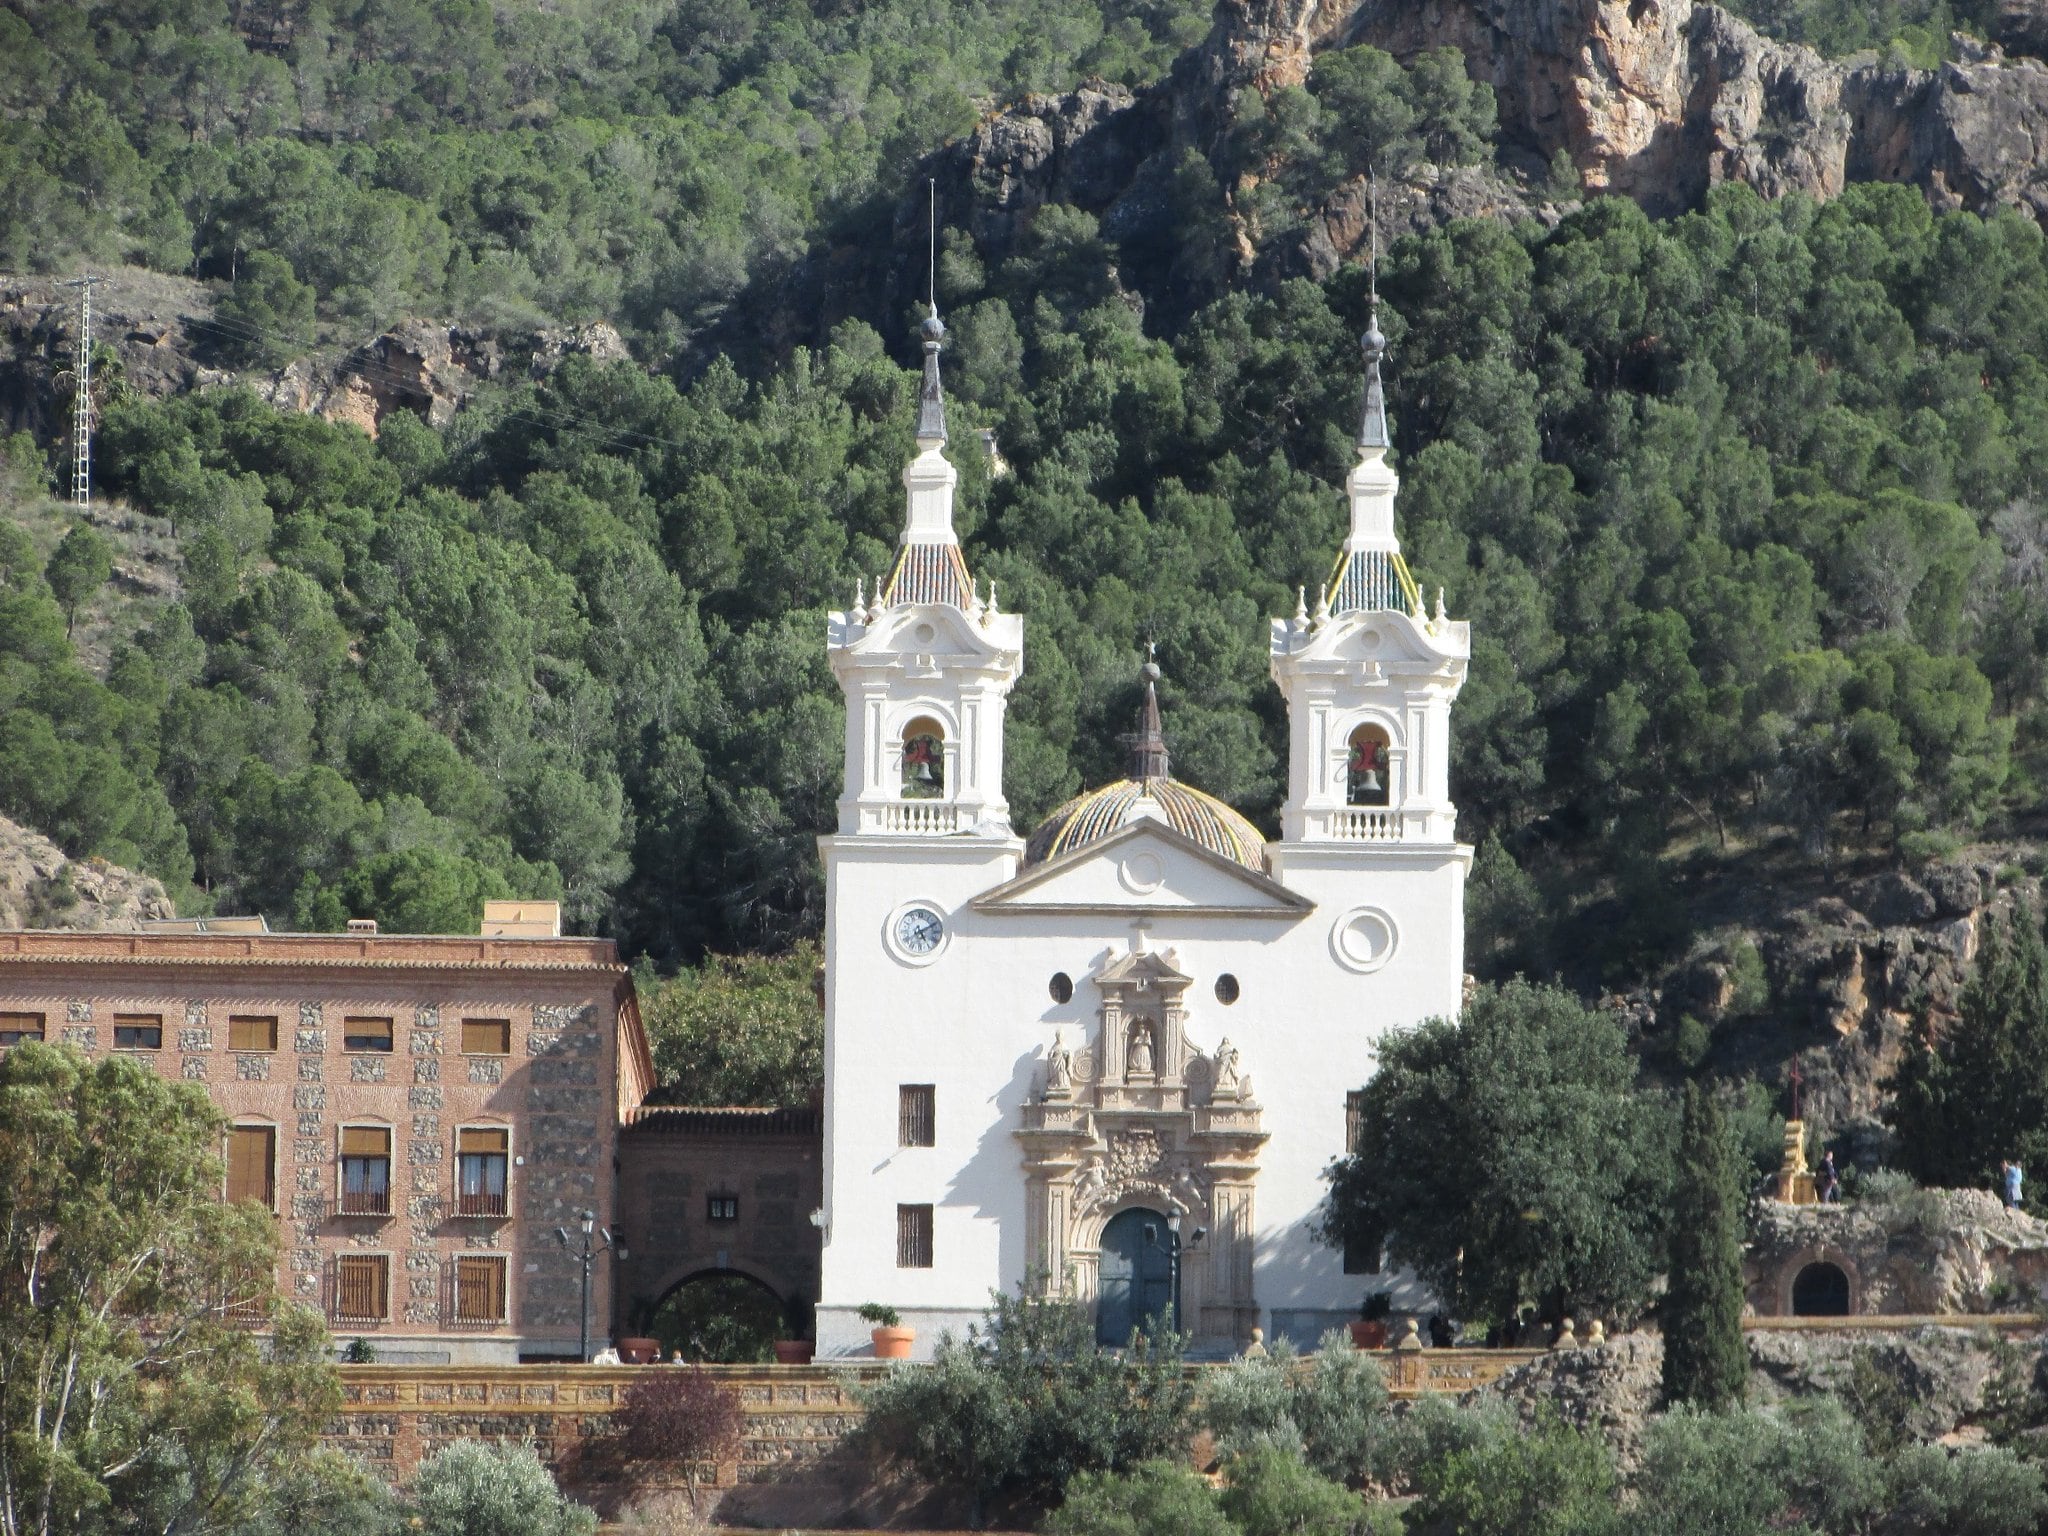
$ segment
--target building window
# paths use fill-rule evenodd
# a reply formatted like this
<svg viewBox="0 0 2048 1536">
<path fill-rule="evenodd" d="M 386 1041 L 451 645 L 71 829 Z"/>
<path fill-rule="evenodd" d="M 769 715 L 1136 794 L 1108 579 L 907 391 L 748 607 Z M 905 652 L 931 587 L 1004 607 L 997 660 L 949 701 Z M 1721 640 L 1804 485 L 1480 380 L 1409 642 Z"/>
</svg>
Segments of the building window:
<svg viewBox="0 0 2048 1536">
<path fill-rule="evenodd" d="M 276 1016 L 259 1016 L 244 1015 L 229 1017 L 229 1047 L 232 1052 L 273 1052 L 277 1050 L 278 1034 L 278 1021 Z"/>
<path fill-rule="evenodd" d="M 351 1052 L 391 1052 L 393 1048 L 393 1021 L 387 1017 L 351 1017 L 344 1020 L 344 1050 Z"/>
<path fill-rule="evenodd" d="M 115 1016 L 113 1036 L 115 1048 L 125 1050 L 160 1050 L 162 1043 L 162 1021 L 160 1015 L 120 1014 Z"/>
<path fill-rule="evenodd" d="M 351 1126 L 342 1128 L 342 1181 L 341 1212 L 345 1215 L 384 1215 L 390 1212 L 391 1131 L 387 1127 Z"/>
<path fill-rule="evenodd" d="M 0 1047 L 16 1045 L 26 1040 L 42 1040 L 44 1036 L 44 1015 L 37 1013 L 8 1012 L 0 1014 Z"/>
<path fill-rule="evenodd" d="M 931 1147 L 935 1145 L 935 1089 L 933 1085 L 902 1085 L 899 1089 L 899 1147 Z"/>
<path fill-rule="evenodd" d="M 506 1321 L 507 1279 L 508 1259 L 494 1256 L 466 1256 L 455 1259 L 455 1313 L 457 1321 L 491 1323 Z"/>
<path fill-rule="evenodd" d="M 1347 1092 L 1345 1108 L 1345 1152 L 1350 1155 L 1356 1155 L 1361 1149 L 1364 1137 L 1364 1123 L 1366 1094 L 1362 1089 Z"/>
<path fill-rule="evenodd" d="M 739 1202 L 737 1196 L 726 1194 L 713 1194 L 708 1197 L 707 1210 L 707 1219 L 714 1222 L 736 1221 L 739 1213 Z"/>
<path fill-rule="evenodd" d="M 461 1033 L 461 1053 L 468 1055 L 506 1056 L 510 1054 L 510 1021 L 506 1019 L 463 1019 Z"/>
<path fill-rule="evenodd" d="M 508 1208 L 509 1131 L 501 1128 L 458 1129 L 456 1139 L 458 1179 L 457 1196 L 457 1214 L 467 1216 L 504 1216 Z"/>
<path fill-rule="evenodd" d="M 338 1320 L 361 1322 L 384 1321 L 389 1314 L 389 1255 L 344 1255 L 336 1258 L 334 1316 Z"/>
<path fill-rule="evenodd" d="M 1358 728 L 1350 737 L 1347 764 L 1347 804 L 1354 806 L 1385 806 L 1389 804 L 1389 741 L 1386 731 L 1376 726 L 1366 725 Z"/>
<path fill-rule="evenodd" d="M 897 1209 L 897 1268 L 933 1268 L 933 1206 L 928 1204 L 916 1205 L 899 1205 Z"/>
<path fill-rule="evenodd" d="M 274 1127 L 237 1125 L 231 1128 L 228 1153 L 227 1199 L 231 1203 L 253 1199 L 271 1211 L 275 1209 L 274 1155 L 276 1133 Z"/>
<path fill-rule="evenodd" d="M 1384 1238 L 1377 1233 L 1366 1237 L 1347 1239 L 1343 1249 L 1343 1273 L 1347 1275 L 1376 1275 L 1382 1272 Z"/>
<path fill-rule="evenodd" d="M 928 717 L 919 717 L 906 726 L 903 738 L 902 774 L 902 797 L 906 799 L 941 799 L 945 793 L 945 759 L 943 726 Z"/>
</svg>

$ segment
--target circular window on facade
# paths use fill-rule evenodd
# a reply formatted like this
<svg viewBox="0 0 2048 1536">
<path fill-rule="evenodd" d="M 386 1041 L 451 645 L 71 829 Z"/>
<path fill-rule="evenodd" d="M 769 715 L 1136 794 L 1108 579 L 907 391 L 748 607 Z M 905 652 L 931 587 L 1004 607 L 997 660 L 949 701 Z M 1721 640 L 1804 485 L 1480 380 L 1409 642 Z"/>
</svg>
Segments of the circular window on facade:
<svg viewBox="0 0 2048 1536">
<path fill-rule="evenodd" d="M 1057 972 L 1051 978 L 1049 984 L 1049 993 L 1054 1003 L 1063 1004 L 1070 1002 L 1073 995 L 1073 982 L 1066 972 Z"/>
<path fill-rule="evenodd" d="M 1382 968 L 1392 957 L 1398 944 L 1398 933 L 1392 918 L 1378 908 L 1360 907 L 1344 913 L 1332 928 L 1331 948 L 1338 962 L 1356 973 L 1370 973 Z"/>
<path fill-rule="evenodd" d="M 1240 984 L 1233 974 L 1225 973 L 1218 977 L 1214 989 L 1216 998 L 1224 1005 L 1233 1005 L 1240 997 Z"/>
</svg>

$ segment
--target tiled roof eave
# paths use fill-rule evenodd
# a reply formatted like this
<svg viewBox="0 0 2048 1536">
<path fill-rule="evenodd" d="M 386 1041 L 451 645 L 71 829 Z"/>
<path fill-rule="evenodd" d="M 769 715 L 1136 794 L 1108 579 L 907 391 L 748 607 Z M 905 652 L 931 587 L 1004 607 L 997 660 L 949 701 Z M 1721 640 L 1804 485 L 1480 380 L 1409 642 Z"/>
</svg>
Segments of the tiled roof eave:
<svg viewBox="0 0 2048 1536">
<path fill-rule="evenodd" d="M 219 969 L 312 970 L 340 969 L 412 971 L 529 972 L 622 976 L 630 973 L 629 966 L 614 962 L 538 962 L 509 959 L 487 960 L 409 960 L 393 958 L 304 956 L 292 957 L 233 956 L 179 956 L 144 953 L 117 955 L 99 955 L 44 951 L 0 951 L 0 966 L 69 968 L 78 966 L 147 968 L 158 966 Z"/>
</svg>

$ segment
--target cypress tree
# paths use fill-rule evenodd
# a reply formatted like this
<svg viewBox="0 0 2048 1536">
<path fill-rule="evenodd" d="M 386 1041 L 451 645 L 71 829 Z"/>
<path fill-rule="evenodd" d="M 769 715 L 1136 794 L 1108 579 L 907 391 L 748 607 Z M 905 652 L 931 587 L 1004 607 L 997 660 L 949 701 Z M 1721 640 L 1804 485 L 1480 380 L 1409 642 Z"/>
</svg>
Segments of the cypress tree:
<svg viewBox="0 0 2048 1536">
<path fill-rule="evenodd" d="M 1744 1297 L 1741 1265 L 1742 1207 L 1733 1151 L 1718 1105 L 1697 1083 L 1686 1085 L 1671 1233 L 1668 1289 L 1664 1304 L 1663 1384 L 1667 1403 L 1687 1402 L 1715 1411 L 1740 1405 L 1747 1384 L 1748 1358 L 1741 1327 Z"/>
</svg>

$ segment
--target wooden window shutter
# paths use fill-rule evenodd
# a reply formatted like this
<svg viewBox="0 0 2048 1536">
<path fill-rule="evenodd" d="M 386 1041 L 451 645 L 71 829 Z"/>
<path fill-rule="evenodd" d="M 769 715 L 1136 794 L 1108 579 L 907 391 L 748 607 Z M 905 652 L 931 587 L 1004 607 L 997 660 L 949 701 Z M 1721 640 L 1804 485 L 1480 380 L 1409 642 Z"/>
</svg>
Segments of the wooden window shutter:
<svg viewBox="0 0 2048 1536">
<path fill-rule="evenodd" d="M 256 1200 L 267 1209 L 275 1209 L 274 1159 L 276 1129 L 268 1126 L 234 1126 L 230 1134 L 227 1196 L 229 1201 Z"/>
<path fill-rule="evenodd" d="M 229 1022 L 229 1046 L 231 1051 L 244 1052 L 269 1052 L 277 1050 L 278 1022 L 276 1016 L 231 1016 Z"/>
<path fill-rule="evenodd" d="M 933 1268 L 933 1207 L 928 1204 L 918 1205 L 898 1205 L 897 1210 L 897 1268 Z"/>
<path fill-rule="evenodd" d="M 505 1019 L 463 1019 L 461 1029 L 461 1050 L 463 1054 L 506 1055 L 510 1054 L 510 1021 Z"/>
<path fill-rule="evenodd" d="M 899 1145 L 903 1147 L 930 1147 L 935 1145 L 935 1087 L 931 1085 L 902 1085 L 899 1090 Z"/>
<path fill-rule="evenodd" d="M 343 1156 L 389 1157 L 391 1134 L 388 1128 L 380 1127 L 350 1126 L 342 1129 L 342 1149 Z"/>
</svg>

